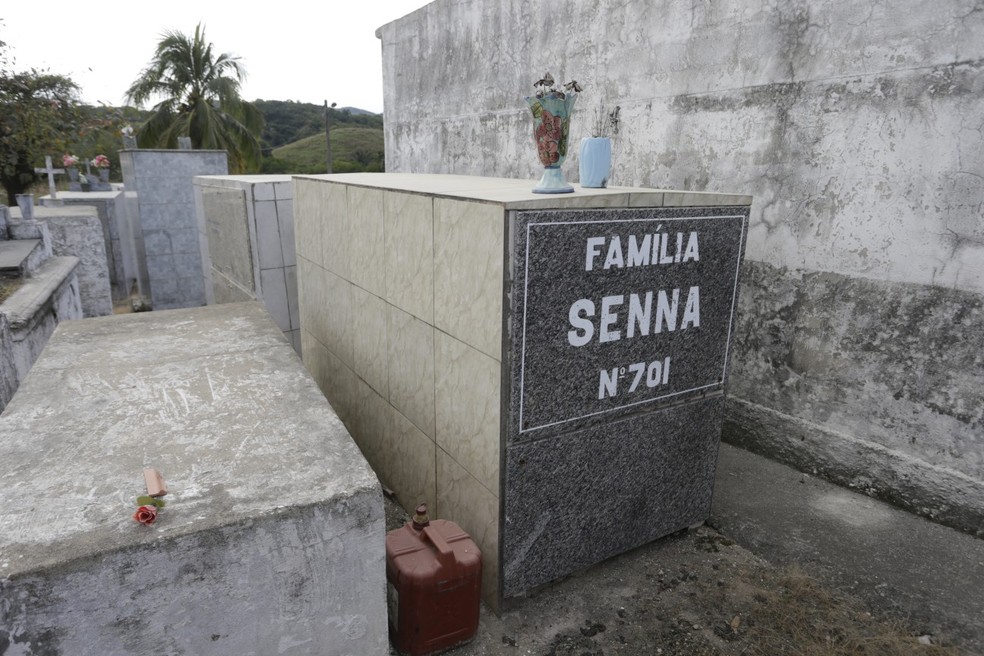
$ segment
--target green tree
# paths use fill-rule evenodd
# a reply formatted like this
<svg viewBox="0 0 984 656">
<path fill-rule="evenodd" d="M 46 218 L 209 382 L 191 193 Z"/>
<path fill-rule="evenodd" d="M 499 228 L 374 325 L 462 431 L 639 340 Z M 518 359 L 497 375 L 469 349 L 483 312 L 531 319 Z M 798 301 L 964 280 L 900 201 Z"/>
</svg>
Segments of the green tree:
<svg viewBox="0 0 984 656">
<path fill-rule="evenodd" d="M 157 46 L 154 57 L 127 91 L 127 101 L 139 106 L 152 98 L 162 98 L 153 108 L 152 116 L 137 130 L 138 144 L 142 147 L 176 148 L 178 136 L 189 136 L 194 149 L 219 149 L 228 151 L 231 171 L 239 173 L 258 170 L 261 162 L 261 149 L 258 139 L 263 127 L 263 115 L 251 104 L 240 99 L 240 84 L 247 74 L 240 59 L 228 53 L 214 54 L 212 44 L 205 41 L 204 27 L 199 23 L 192 37 L 176 31 L 165 32 Z"/>
<path fill-rule="evenodd" d="M 12 64 L 7 55 L 6 44 L 0 41 L 0 180 L 6 193 L 8 206 L 16 204 L 15 195 L 27 192 L 35 178 L 34 168 L 43 164 L 44 154 L 54 155 L 64 149 L 67 138 L 75 133 L 80 119 L 80 107 L 77 96 L 78 88 L 69 78 L 32 69 L 24 72 L 13 72 L 10 68 Z M 54 164 L 61 165 L 57 159 Z"/>
</svg>

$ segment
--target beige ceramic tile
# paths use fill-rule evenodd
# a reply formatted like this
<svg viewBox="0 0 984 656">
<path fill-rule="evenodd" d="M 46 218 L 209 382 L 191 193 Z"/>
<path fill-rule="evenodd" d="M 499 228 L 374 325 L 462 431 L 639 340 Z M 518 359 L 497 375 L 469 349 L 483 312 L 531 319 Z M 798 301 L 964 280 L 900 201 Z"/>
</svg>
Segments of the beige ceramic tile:
<svg viewBox="0 0 984 656">
<path fill-rule="evenodd" d="M 387 304 L 380 298 L 355 285 L 351 285 L 351 314 L 347 317 L 353 350 L 353 370 L 383 397 L 388 399 L 388 357 L 386 331 L 387 327 Z"/>
<path fill-rule="evenodd" d="M 436 502 L 436 484 L 435 443 L 420 431 L 368 385 L 353 375 L 354 382 L 351 398 L 352 411 L 346 425 L 360 449 L 381 482 L 396 493 L 399 501 L 406 507 L 412 509 L 417 503 L 426 502 L 433 508 Z"/>
<path fill-rule="evenodd" d="M 497 497 L 499 486 L 501 371 L 499 362 L 440 331 L 435 331 L 435 363 L 436 439 L 438 444 Z"/>
<path fill-rule="evenodd" d="M 323 355 L 323 379 L 319 379 L 319 386 L 338 417 L 348 426 L 355 419 L 358 407 L 357 400 L 357 395 L 359 380 L 355 373 L 340 360 L 326 349 Z"/>
<path fill-rule="evenodd" d="M 301 339 L 303 358 L 303 363 L 327 399 L 327 391 L 329 376 L 328 350 L 306 330 L 301 329 Z"/>
<path fill-rule="evenodd" d="M 302 255 L 297 261 L 298 306 L 301 326 L 313 334 L 318 306 L 317 286 L 320 282 L 320 273 L 318 267 Z"/>
<path fill-rule="evenodd" d="M 440 199 L 435 199 L 434 316 L 436 326 L 497 360 L 501 359 L 501 330 L 503 299 L 503 244 L 504 214 L 502 207 L 497 205 Z"/>
<path fill-rule="evenodd" d="M 595 193 L 600 190 L 578 190 L 574 193 L 553 196 L 547 199 L 544 194 L 530 194 L 528 198 L 521 198 L 507 201 L 504 194 L 502 198 L 495 198 L 501 194 L 484 194 L 492 199 L 503 203 L 504 207 L 510 210 L 531 209 L 580 209 L 624 207 L 628 204 L 629 194 L 612 192 L 600 193 Z"/>
<path fill-rule="evenodd" d="M 518 190 L 527 190 L 532 187 L 532 183 L 522 180 L 463 175 L 398 173 L 371 173 L 357 174 L 324 175 L 322 179 L 366 187 L 425 194 L 430 196 L 463 190 L 473 190 L 477 192 L 488 189 L 513 186 Z"/>
<path fill-rule="evenodd" d="M 388 443 L 393 433 L 393 409 L 387 402 L 361 379 L 355 378 L 353 401 L 353 412 L 345 423 L 364 456 L 379 477 L 385 477 L 384 465 Z"/>
<path fill-rule="evenodd" d="M 336 357 L 319 341 L 302 329 L 301 334 L 302 350 L 304 354 L 304 364 L 339 418 L 346 423 L 351 421 L 357 409 L 356 396 L 358 377 Z"/>
<path fill-rule="evenodd" d="M 321 210 L 320 206 L 321 200 L 319 187 L 324 184 L 316 181 L 299 179 L 296 184 L 296 196 L 294 204 L 294 220 L 296 247 L 296 254 L 319 265 L 323 263 L 321 249 L 322 237 L 320 217 Z"/>
<path fill-rule="evenodd" d="M 476 543 L 482 552 L 483 572 L 482 597 L 493 609 L 497 608 L 498 587 L 499 511 L 498 499 L 440 448 L 437 448 L 437 511 L 430 516 L 456 522 Z"/>
<path fill-rule="evenodd" d="M 387 330 L 388 348 L 389 402 L 432 439 L 435 435 L 434 404 L 434 327 L 395 307 L 388 305 L 388 321 Z"/>
<path fill-rule="evenodd" d="M 699 192 L 667 191 L 664 194 L 664 206 L 671 207 L 729 206 L 746 206 L 752 204 L 752 196 L 745 195 Z"/>
<path fill-rule="evenodd" d="M 636 208 L 653 207 L 662 207 L 664 202 L 664 192 L 635 192 L 630 195 L 628 207 Z"/>
<path fill-rule="evenodd" d="M 395 492 L 398 500 L 405 510 L 411 513 L 418 503 L 427 503 L 429 508 L 436 508 L 436 444 L 399 412 L 390 407 L 391 417 L 389 438 L 381 455 L 381 464 L 378 473 L 382 482 Z"/>
<path fill-rule="evenodd" d="M 313 337 L 326 344 L 323 320 L 324 290 L 324 269 L 303 257 L 299 257 L 297 270 L 299 318 L 304 329 Z"/>
<path fill-rule="evenodd" d="M 385 268 L 386 300 L 393 304 L 427 322 L 433 324 L 433 197 L 393 192 L 386 192 L 384 198 Z"/>
<path fill-rule="evenodd" d="M 349 279 L 356 284 L 381 298 L 385 295 L 385 259 L 386 255 L 383 222 L 383 190 L 349 186 L 347 190 L 348 198 L 348 208 L 344 246 L 349 251 Z"/>
<path fill-rule="evenodd" d="M 353 320 L 354 286 L 331 272 L 322 269 L 321 274 L 321 293 L 319 305 L 316 314 L 320 331 L 311 332 L 324 343 L 333 354 L 351 368 L 355 369 Z"/>
<path fill-rule="evenodd" d="M 354 415 L 356 408 L 356 387 L 359 380 L 355 373 L 329 352 L 322 343 L 315 339 L 305 330 L 301 330 L 301 347 L 304 353 L 304 365 L 307 369 L 339 419 L 348 424 Z"/>
<path fill-rule="evenodd" d="M 321 251 L 325 267 L 343 279 L 348 279 L 350 275 L 349 249 L 347 244 L 348 236 L 348 213 L 347 194 L 345 185 L 317 182 L 319 186 L 319 209 L 318 216 L 321 226 L 321 234 L 318 246 Z M 300 237 L 296 239 L 300 248 Z"/>
</svg>

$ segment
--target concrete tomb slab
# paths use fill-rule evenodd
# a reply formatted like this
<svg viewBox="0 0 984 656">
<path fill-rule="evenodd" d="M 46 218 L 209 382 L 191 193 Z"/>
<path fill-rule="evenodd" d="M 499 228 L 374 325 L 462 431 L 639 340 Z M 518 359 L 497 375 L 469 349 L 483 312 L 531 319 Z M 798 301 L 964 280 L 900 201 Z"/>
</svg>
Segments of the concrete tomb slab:
<svg viewBox="0 0 984 656">
<path fill-rule="evenodd" d="M 22 240 L 8 240 L 0 241 L 0 274 L 15 277 L 20 277 L 24 271 L 26 265 L 25 262 L 30 255 L 38 246 L 42 241 L 38 239 L 24 239 Z"/>
<path fill-rule="evenodd" d="M 4 490 L 0 527 L 0 646 L 26 654 L 102 654 L 387 653 L 383 538 L 385 531 L 380 486 L 353 441 L 260 303 L 247 303 L 63 322 L 0 420 L 0 483 Z M 155 523 L 147 527 L 132 520 L 136 497 L 145 491 L 143 467 L 160 469 L 170 491 Z"/>
</svg>

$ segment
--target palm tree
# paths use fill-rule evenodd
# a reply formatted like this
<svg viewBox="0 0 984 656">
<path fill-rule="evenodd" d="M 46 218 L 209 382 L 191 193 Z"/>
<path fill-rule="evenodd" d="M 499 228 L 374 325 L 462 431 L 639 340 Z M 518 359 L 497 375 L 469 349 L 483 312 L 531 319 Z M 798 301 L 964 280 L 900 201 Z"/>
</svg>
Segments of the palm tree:
<svg viewBox="0 0 984 656">
<path fill-rule="evenodd" d="M 127 90 L 127 102 L 139 106 L 153 97 L 163 97 L 153 108 L 153 114 L 137 132 L 138 144 L 143 147 L 176 148 L 178 136 L 189 136 L 194 149 L 219 149 L 227 151 L 233 173 L 259 170 L 261 151 L 258 137 L 263 126 L 263 116 L 255 106 L 242 100 L 239 95 L 241 81 L 245 79 L 246 72 L 239 58 L 226 52 L 214 57 L 212 44 L 205 41 L 204 27 L 199 23 L 192 38 L 178 31 L 168 31 L 163 34 L 152 60 Z"/>
</svg>

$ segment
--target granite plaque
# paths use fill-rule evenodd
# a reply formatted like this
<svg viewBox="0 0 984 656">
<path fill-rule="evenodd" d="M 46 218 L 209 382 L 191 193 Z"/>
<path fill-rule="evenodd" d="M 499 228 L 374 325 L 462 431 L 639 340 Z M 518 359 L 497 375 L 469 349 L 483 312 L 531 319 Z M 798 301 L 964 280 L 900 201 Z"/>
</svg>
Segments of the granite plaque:
<svg viewBox="0 0 984 656">
<path fill-rule="evenodd" d="M 725 207 L 518 211 L 510 216 L 511 263 L 508 373 L 510 402 L 501 466 L 500 593 L 505 600 L 576 570 L 704 520 L 709 512 L 725 399 L 724 392 L 749 208 Z"/>
<path fill-rule="evenodd" d="M 619 416 L 701 396 L 723 387 L 736 305 L 737 284 L 747 220 L 746 207 L 673 209 L 533 211 L 516 213 L 514 227 L 516 298 L 513 332 L 518 341 L 518 434 L 523 437 L 553 427 L 575 429 L 578 421 L 610 415 Z"/>
</svg>

